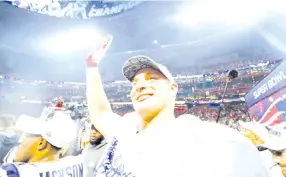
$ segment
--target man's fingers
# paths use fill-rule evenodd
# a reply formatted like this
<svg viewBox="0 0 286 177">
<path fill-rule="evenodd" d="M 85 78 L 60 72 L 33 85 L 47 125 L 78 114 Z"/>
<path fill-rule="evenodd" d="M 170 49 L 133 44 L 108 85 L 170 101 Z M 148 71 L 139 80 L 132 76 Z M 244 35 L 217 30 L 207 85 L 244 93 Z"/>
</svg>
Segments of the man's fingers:
<svg viewBox="0 0 286 177">
<path fill-rule="evenodd" d="M 110 47 L 111 43 L 112 43 L 113 37 L 112 35 L 107 35 L 107 36 L 104 41 L 102 48 L 106 50 Z"/>
<path fill-rule="evenodd" d="M 98 51 L 103 50 L 107 50 L 110 46 L 112 42 L 113 38 L 113 36 L 111 35 L 107 35 L 107 36 L 100 40 L 101 41 L 97 43 L 96 46 L 95 51 L 94 49 L 93 54 L 96 54 Z"/>
</svg>

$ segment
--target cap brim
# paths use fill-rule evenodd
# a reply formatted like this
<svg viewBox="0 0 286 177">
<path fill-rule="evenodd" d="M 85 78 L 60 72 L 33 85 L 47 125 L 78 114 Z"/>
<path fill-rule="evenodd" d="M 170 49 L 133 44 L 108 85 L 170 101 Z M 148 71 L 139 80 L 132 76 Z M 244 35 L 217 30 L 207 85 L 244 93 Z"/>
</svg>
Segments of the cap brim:
<svg viewBox="0 0 286 177">
<path fill-rule="evenodd" d="M 43 130 L 44 125 L 44 121 L 38 118 L 36 118 L 24 115 L 21 115 L 18 119 L 17 123 L 16 121 L 15 129 L 24 133 L 39 135 L 41 135 L 41 134 Z"/>
<path fill-rule="evenodd" d="M 286 142 L 284 138 L 282 137 L 272 137 L 270 136 L 266 141 L 265 139 L 265 143 L 261 145 L 261 146 L 271 150 L 280 151 L 285 150 L 286 148 Z"/>
<path fill-rule="evenodd" d="M 141 69 L 146 68 L 152 68 L 157 70 L 161 72 L 161 71 L 157 63 L 155 62 L 150 58 L 146 56 L 135 56 L 133 57 L 128 59 L 124 64 L 122 69 L 123 71 L 124 76 L 130 81 L 132 81 L 135 76 Z"/>
<path fill-rule="evenodd" d="M 268 149 L 277 151 L 281 151 L 286 149 L 286 145 L 285 143 L 273 142 L 267 142 L 265 143 L 261 145 L 259 145 Z"/>
</svg>

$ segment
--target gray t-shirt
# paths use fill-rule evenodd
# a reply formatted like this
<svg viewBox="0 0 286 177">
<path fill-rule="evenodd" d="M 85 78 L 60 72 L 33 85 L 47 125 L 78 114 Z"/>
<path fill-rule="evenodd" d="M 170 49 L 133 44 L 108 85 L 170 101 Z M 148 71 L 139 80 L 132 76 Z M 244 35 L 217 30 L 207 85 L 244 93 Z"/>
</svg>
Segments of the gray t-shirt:
<svg viewBox="0 0 286 177">
<path fill-rule="evenodd" d="M 107 144 L 105 140 L 103 140 L 100 144 L 96 146 L 89 144 L 87 146 L 83 151 L 82 154 L 83 158 L 83 162 L 86 168 L 87 172 L 87 177 L 91 177 L 94 172 L 95 171 L 98 164 L 103 154 Z"/>
</svg>

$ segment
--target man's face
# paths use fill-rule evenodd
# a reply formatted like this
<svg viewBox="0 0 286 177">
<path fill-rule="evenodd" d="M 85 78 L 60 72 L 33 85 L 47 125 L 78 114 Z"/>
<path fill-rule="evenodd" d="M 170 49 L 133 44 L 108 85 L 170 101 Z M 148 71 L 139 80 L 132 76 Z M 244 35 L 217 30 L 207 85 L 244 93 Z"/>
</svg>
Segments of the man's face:
<svg viewBox="0 0 286 177">
<path fill-rule="evenodd" d="M 90 133 L 90 143 L 95 145 L 96 144 L 100 143 L 100 142 L 102 139 L 103 135 L 94 128 L 91 128 Z"/>
<path fill-rule="evenodd" d="M 27 162 L 34 156 L 37 151 L 38 146 L 41 141 L 41 136 L 33 135 L 29 134 L 25 134 L 20 138 L 19 143 L 14 159 L 15 162 Z"/>
<path fill-rule="evenodd" d="M 143 112 L 154 112 L 151 114 L 158 114 L 166 105 L 174 103 L 177 90 L 177 85 L 170 82 L 163 74 L 158 71 L 151 68 L 144 68 L 139 71 L 134 78 L 132 82 L 132 89 L 130 95 L 132 101 L 134 106 L 135 111 L 140 114 Z"/>
<path fill-rule="evenodd" d="M 286 175 L 286 150 L 282 150 L 284 151 L 271 151 L 273 155 L 273 159 L 272 157 L 273 162 L 277 163 L 278 164 L 279 164 L 282 169 L 282 172 L 285 177 Z"/>
</svg>

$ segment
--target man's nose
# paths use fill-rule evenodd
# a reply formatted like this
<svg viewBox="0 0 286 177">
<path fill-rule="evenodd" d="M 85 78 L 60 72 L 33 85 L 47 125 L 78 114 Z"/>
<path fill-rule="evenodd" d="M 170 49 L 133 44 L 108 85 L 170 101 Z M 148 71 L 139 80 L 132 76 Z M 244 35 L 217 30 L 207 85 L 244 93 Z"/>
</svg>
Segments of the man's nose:
<svg viewBox="0 0 286 177">
<path fill-rule="evenodd" d="M 136 92 L 142 92 L 142 90 L 146 89 L 147 83 L 144 81 L 139 82 L 141 83 L 137 83 L 136 88 Z"/>
</svg>

